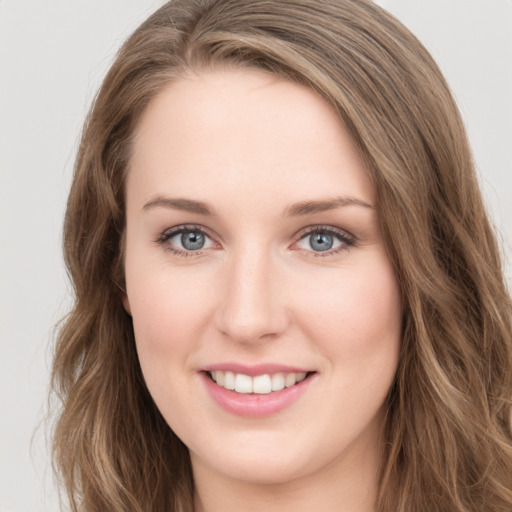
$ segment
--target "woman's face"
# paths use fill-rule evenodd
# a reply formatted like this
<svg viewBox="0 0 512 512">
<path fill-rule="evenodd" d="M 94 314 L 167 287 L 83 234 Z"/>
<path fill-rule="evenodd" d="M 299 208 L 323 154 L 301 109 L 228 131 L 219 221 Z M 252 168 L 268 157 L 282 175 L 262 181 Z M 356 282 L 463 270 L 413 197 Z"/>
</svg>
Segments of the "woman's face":
<svg viewBox="0 0 512 512">
<path fill-rule="evenodd" d="M 327 470 L 365 472 L 377 465 L 385 400 L 397 370 L 402 314 L 400 291 L 379 229 L 374 190 L 350 137 L 331 109 L 310 90 L 257 71 L 235 70 L 195 74 L 172 84 L 150 103 L 136 132 L 127 182 L 126 309 L 132 316 L 140 364 L 150 392 L 167 423 L 189 448 L 195 475 L 214 475 L 259 483 L 282 482 L 318 475 Z"/>
</svg>

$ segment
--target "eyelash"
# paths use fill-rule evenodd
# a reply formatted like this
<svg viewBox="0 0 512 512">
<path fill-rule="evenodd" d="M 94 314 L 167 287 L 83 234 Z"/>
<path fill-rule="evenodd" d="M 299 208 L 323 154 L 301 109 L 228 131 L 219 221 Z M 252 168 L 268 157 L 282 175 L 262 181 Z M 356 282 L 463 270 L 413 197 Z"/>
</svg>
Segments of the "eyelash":
<svg viewBox="0 0 512 512">
<path fill-rule="evenodd" d="M 330 226 L 315 225 L 306 228 L 297 234 L 297 240 L 294 245 L 310 234 L 324 234 L 335 238 L 342 243 L 338 248 L 324 251 L 317 251 L 302 249 L 294 249 L 306 251 L 314 257 L 328 257 L 349 249 L 356 245 L 356 238 L 352 235 L 344 231 L 336 229 Z M 213 239 L 205 228 L 199 225 L 188 224 L 172 228 L 164 231 L 156 238 L 155 242 L 163 246 L 165 250 L 180 257 L 192 257 L 202 255 L 204 250 L 180 250 L 168 242 L 175 236 L 187 232 L 197 232 L 211 239 Z"/>
</svg>

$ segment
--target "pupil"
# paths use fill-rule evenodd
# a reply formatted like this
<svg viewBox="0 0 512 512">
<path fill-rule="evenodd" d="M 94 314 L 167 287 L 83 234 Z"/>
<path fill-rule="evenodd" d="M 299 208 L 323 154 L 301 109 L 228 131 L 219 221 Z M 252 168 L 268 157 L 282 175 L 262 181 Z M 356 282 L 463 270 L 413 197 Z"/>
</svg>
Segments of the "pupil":
<svg viewBox="0 0 512 512">
<path fill-rule="evenodd" d="M 196 232 L 184 232 L 181 236 L 181 242 L 183 247 L 188 250 L 196 250 L 201 249 L 204 245 L 205 240 L 204 239 L 204 235 L 200 233 Z"/>
<path fill-rule="evenodd" d="M 310 240 L 310 244 L 313 250 L 318 251 L 325 251 L 331 249 L 333 245 L 333 236 L 323 233 L 318 233 L 311 236 Z"/>
</svg>

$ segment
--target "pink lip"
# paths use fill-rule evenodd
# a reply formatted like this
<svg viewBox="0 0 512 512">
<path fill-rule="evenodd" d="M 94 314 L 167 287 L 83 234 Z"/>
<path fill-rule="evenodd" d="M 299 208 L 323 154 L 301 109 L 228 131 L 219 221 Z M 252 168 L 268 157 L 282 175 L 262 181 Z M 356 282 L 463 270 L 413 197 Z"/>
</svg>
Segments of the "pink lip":
<svg viewBox="0 0 512 512">
<path fill-rule="evenodd" d="M 310 370 L 286 365 L 282 365 L 273 363 L 252 365 L 247 365 L 231 362 L 208 365 L 207 367 L 202 369 L 207 372 L 220 371 L 229 371 L 246 375 L 253 377 L 259 375 L 281 373 L 306 373 L 312 370 Z"/>
<path fill-rule="evenodd" d="M 207 372 L 204 371 L 199 373 L 210 396 L 218 405 L 226 411 L 234 415 L 252 418 L 259 418 L 276 414 L 290 406 L 304 394 L 315 377 L 316 374 L 310 375 L 302 381 L 288 388 L 267 394 L 244 394 L 226 389 L 218 385 L 212 380 Z M 265 371 L 262 373 L 278 373 L 274 371 Z M 247 375 L 246 370 L 238 372 Z M 260 376 L 261 372 L 255 374 Z M 291 371 L 289 370 L 279 370 L 282 371 Z"/>
</svg>

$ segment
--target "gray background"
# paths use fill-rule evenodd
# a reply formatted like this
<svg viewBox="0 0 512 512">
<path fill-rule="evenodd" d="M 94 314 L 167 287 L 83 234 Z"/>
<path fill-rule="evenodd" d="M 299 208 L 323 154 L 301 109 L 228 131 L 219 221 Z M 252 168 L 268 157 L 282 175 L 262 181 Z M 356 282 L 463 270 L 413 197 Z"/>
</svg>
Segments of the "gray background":
<svg viewBox="0 0 512 512">
<path fill-rule="evenodd" d="M 58 511 L 58 501 L 52 480 L 44 430 L 41 426 L 44 416 L 54 326 L 69 307 L 69 290 L 60 252 L 62 217 L 81 125 L 88 106 L 116 50 L 137 24 L 164 2 L 157 0 L 0 0 L 0 336 L 0 512 Z M 487 202 L 502 237 L 509 282 L 511 278 L 512 242 L 512 0 L 379 0 L 380 4 L 396 15 L 421 39 L 437 60 L 451 85 L 465 119 Z"/>
</svg>

